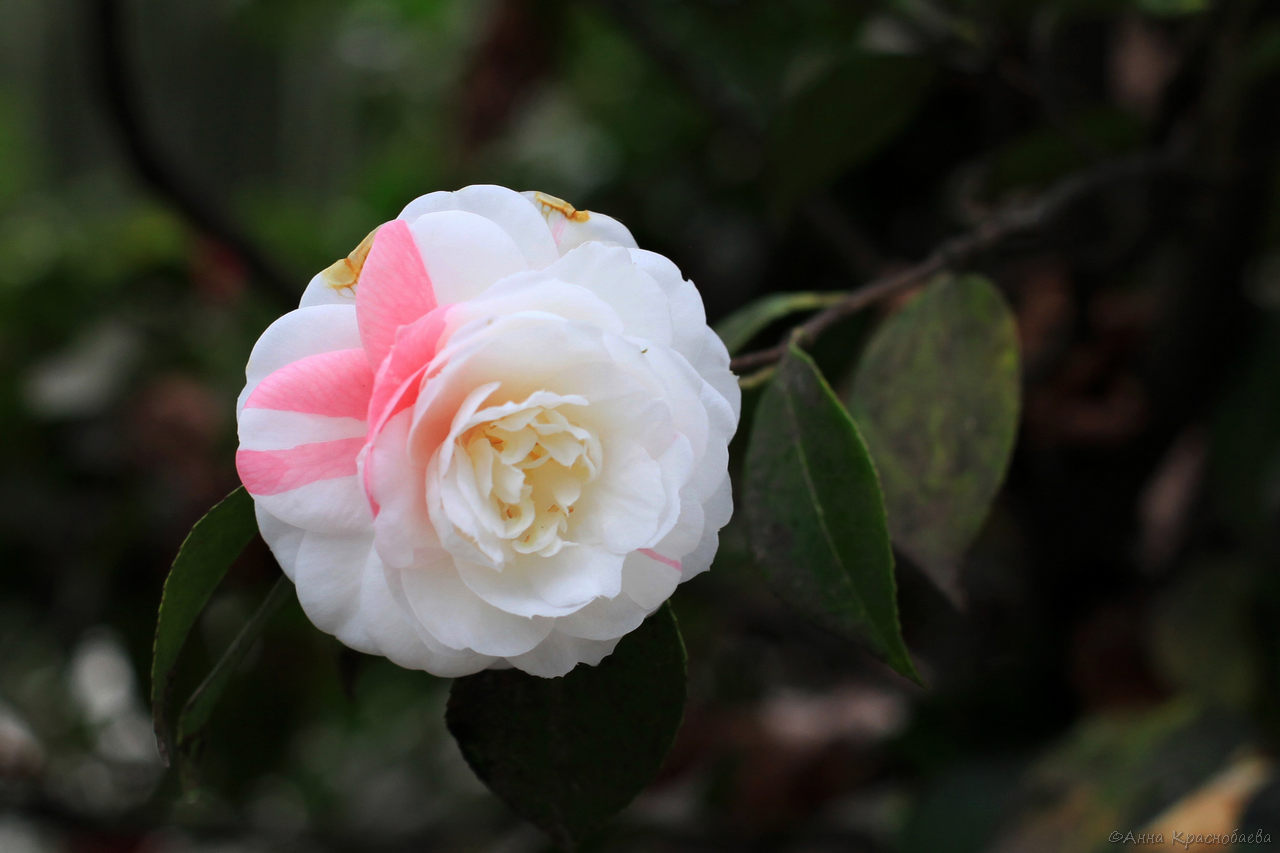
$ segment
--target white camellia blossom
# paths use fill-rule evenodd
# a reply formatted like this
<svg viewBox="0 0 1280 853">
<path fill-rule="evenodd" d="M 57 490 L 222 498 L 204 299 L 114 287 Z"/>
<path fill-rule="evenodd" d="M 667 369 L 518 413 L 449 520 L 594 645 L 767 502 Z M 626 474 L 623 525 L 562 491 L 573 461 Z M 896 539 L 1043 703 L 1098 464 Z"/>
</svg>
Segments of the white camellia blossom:
<svg viewBox="0 0 1280 853">
<path fill-rule="evenodd" d="M 367 238 L 351 255 L 313 278 L 296 309 L 269 326 L 252 351 L 239 404 L 238 473 L 255 502 L 259 527 L 313 623 L 352 648 L 445 677 L 510 666 L 547 678 L 565 673 L 581 662 L 596 665 L 682 582 L 707 569 L 732 510 L 727 451 L 739 417 L 740 393 L 724 345 L 708 327 L 699 293 L 668 258 L 638 248 L 626 227 L 608 216 L 577 210 L 559 199 L 488 185 L 421 196 Z"/>
</svg>

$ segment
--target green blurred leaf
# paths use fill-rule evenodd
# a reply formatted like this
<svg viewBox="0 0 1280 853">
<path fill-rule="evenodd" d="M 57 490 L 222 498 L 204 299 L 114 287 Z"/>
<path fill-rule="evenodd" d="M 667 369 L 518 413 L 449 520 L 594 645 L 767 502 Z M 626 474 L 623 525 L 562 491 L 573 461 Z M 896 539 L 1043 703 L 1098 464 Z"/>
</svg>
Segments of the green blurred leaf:
<svg viewBox="0 0 1280 853">
<path fill-rule="evenodd" d="M 772 323 L 790 314 L 815 310 L 831 305 L 843 298 L 846 294 L 839 292 L 797 292 L 770 294 L 746 305 L 721 321 L 714 328 L 731 354 L 735 354 Z"/>
<path fill-rule="evenodd" d="M 755 416 L 746 461 L 746 508 L 756 558 L 777 594 L 822 626 L 861 641 L 898 672 L 919 682 L 902 637 L 897 610 L 893 558 L 877 474 L 858 430 L 810 358 L 793 343 L 761 399 Z"/>
<path fill-rule="evenodd" d="M 1116 156 L 1141 144 L 1144 137 L 1144 125 L 1140 119 L 1120 109 L 1107 107 L 1094 109 L 1065 117 L 1060 124 L 1038 128 L 1019 135 L 992 152 L 989 158 L 985 182 L 987 191 L 994 195 L 1029 187 L 1042 187 L 1075 171 L 1087 167 L 1101 156 Z"/>
<path fill-rule="evenodd" d="M 1153 665 L 1166 682 L 1211 707 L 1222 705 L 1245 711 L 1253 707 L 1267 668 L 1258 648 L 1256 604 L 1266 596 L 1245 564 L 1227 558 L 1193 560 L 1173 583 L 1161 591 L 1149 614 L 1149 647 Z"/>
<path fill-rule="evenodd" d="M 580 665 L 564 677 L 544 679 L 515 670 L 491 670 L 454 681 L 447 710 L 447 725 L 476 775 L 515 811 L 543 829 L 559 844 L 571 848 L 605 820 L 626 806 L 657 774 L 681 721 L 685 697 L 685 652 L 670 606 L 664 606 L 619 643 L 615 651 L 597 666 Z"/>
<path fill-rule="evenodd" d="M 1006 814 L 1002 834 L 988 849 L 1017 850 L 1104 851 L 1118 847 L 1107 840 L 1112 831 L 1160 829 L 1169 845 L 1171 830 L 1197 831 L 1186 823 L 1151 827 L 1150 822 L 1214 776 L 1225 760 L 1247 743 L 1252 733 L 1245 717 L 1203 710 L 1194 703 L 1179 699 L 1148 709 L 1115 710 L 1084 717 L 1033 763 L 1019 784 L 1020 798 Z"/>
<path fill-rule="evenodd" d="M 257 532 L 252 499 L 242 487 L 229 494 L 194 525 L 181 547 L 164 585 L 155 634 L 151 675 L 151 698 L 154 726 L 161 756 L 168 763 L 172 738 L 169 710 L 175 666 L 186 639 L 212 594 L 230 566 Z"/>
<path fill-rule="evenodd" d="M 865 437 L 883 483 L 890 528 L 896 545 L 915 560 L 948 595 L 959 597 L 958 571 L 961 557 L 979 531 L 1005 473 L 1016 436 L 1019 408 L 1020 374 L 1017 332 L 1012 312 L 998 290 L 982 277 L 938 278 L 875 332 L 856 372 L 849 408 Z"/>
<path fill-rule="evenodd" d="M 771 131 L 768 152 L 770 176 L 778 204 L 785 209 L 866 160 L 889 142 L 906 126 L 924 100 L 933 71 L 928 62 L 918 57 L 886 54 L 857 53 L 828 71 L 790 100 L 783 108 Z"/>
<path fill-rule="evenodd" d="M 179 717 L 177 728 L 177 755 L 185 787 L 194 787 L 194 777 L 191 771 L 191 761 L 202 740 L 204 730 L 217 703 L 236 669 L 261 633 L 270 618 L 293 593 L 293 586 L 286 577 L 281 575 L 266 597 L 223 653 L 208 675 L 186 702 Z"/>
</svg>

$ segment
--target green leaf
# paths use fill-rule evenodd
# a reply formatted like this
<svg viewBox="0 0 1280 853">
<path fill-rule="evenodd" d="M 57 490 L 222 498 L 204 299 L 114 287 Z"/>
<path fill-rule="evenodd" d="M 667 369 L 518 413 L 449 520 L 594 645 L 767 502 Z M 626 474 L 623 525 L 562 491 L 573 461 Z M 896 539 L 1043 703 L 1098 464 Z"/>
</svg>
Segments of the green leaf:
<svg viewBox="0 0 1280 853">
<path fill-rule="evenodd" d="M 959 601 L 958 573 L 961 557 L 979 531 L 1006 471 L 1016 435 L 1019 410 L 1020 372 L 1017 332 L 1013 315 L 999 291 L 982 277 L 938 278 L 878 329 L 866 348 L 855 376 L 849 409 L 861 429 L 881 477 L 894 543 L 915 561 L 944 592 Z"/>
<path fill-rule="evenodd" d="M 904 128 L 923 102 L 932 74 L 930 63 L 918 57 L 892 54 L 857 53 L 826 72 L 785 104 L 770 134 L 768 153 L 770 179 L 780 205 L 786 208 L 868 159 L 888 143 Z"/>
<path fill-rule="evenodd" d="M 447 709 L 447 725 L 476 775 L 515 811 L 545 830 L 558 843 L 570 849 L 602 822 L 626 806 L 657 773 L 679 727 L 685 699 L 685 653 L 670 606 L 664 606 L 618 644 L 615 652 L 595 667 L 580 665 L 564 677 L 544 679 L 515 670 L 491 670 L 454 681 Z"/>
<path fill-rule="evenodd" d="M 790 314 L 824 308 L 844 298 L 846 294 L 839 292 L 797 292 L 770 294 L 739 309 L 716 325 L 715 329 L 731 355 L 736 353 L 774 322 Z"/>
<path fill-rule="evenodd" d="M 293 593 L 293 586 L 286 577 L 281 576 L 260 605 L 229 645 L 207 676 L 184 705 L 177 725 L 177 753 L 185 787 L 193 787 L 194 777 L 190 771 L 191 761 L 202 741 L 204 730 L 210 720 L 213 710 L 232 676 L 271 617 Z"/>
<path fill-rule="evenodd" d="M 232 492 L 195 524 L 182 545 L 165 582 L 157 620 L 151 672 L 151 698 L 154 728 L 161 757 L 168 764 L 172 737 L 169 709 L 175 665 L 185 641 L 214 590 L 222 580 L 227 570 L 258 531 L 252 499 L 242 487 Z"/>
<path fill-rule="evenodd" d="M 859 640 L 902 675 L 920 681 L 902 638 L 897 609 L 893 558 L 879 484 L 874 466 L 855 425 L 808 355 L 793 344 L 758 405 L 746 458 L 746 509 L 756 558 L 776 594 L 824 627 Z"/>
</svg>

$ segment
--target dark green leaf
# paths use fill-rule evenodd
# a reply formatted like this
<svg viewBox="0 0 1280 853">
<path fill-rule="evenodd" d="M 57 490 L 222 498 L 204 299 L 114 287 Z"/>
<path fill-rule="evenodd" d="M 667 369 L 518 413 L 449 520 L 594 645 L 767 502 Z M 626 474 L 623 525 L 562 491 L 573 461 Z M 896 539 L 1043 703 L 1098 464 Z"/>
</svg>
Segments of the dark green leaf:
<svg viewBox="0 0 1280 853">
<path fill-rule="evenodd" d="M 447 710 L 447 725 L 476 775 L 516 812 L 543 828 L 557 843 L 570 848 L 606 819 L 627 805 L 658 772 L 681 720 L 685 695 L 685 655 L 680 635 L 669 606 L 665 606 L 619 643 L 614 653 L 595 667 L 581 665 L 562 678 L 543 679 L 515 670 L 486 671 L 454 682 Z"/>
<path fill-rule="evenodd" d="M 1005 473 L 1016 434 L 1019 408 L 1019 350 L 1014 318 L 1001 294 L 981 276 L 936 280 L 875 332 L 865 351 L 855 377 L 849 408 L 864 435 L 882 481 L 894 544 L 915 560 L 946 593 L 959 599 L 958 562 L 980 529 Z"/>
<path fill-rule="evenodd" d="M 897 610 L 894 565 L 878 478 L 858 430 L 808 355 L 793 345 L 760 401 L 754 421 L 746 462 L 746 508 L 756 558 L 778 595 L 826 628 L 859 639 L 902 675 L 919 680 L 902 639 Z"/>
<path fill-rule="evenodd" d="M 185 785 L 191 786 L 191 779 L 188 768 L 215 706 L 231 677 L 273 614 L 293 594 L 293 585 L 281 575 L 266 597 L 227 648 L 207 676 L 184 705 L 177 725 L 177 751 Z"/>
<path fill-rule="evenodd" d="M 160 753 L 167 764 L 172 733 L 168 710 L 175 666 L 180 652 L 199 615 L 229 567 L 257 532 L 252 499 L 242 487 L 232 492 L 196 523 L 182 545 L 165 582 L 156 626 L 151 675 L 151 698 L 154 724 Z"/>
<path fill-rule="evenodd" d="M 786 208 L 869 158 L 903 129 L 923 101 L 931 76 L 931 66 L 919 57 L 885 54 L 857 53 L 822 75 L 785 105 L 773 129 L 769 145 L 769 169 L 778 202 Z"/>
<path fill-rule="evenodd" d="M 715 329 L 731 354 L 735 354 L 772 323 L 792 313 L 817 310 L 842 299 L 846 294 L 838 292 L 797 292 L 770 294 L 739 309 L 716 325 Z"/>
</svg>

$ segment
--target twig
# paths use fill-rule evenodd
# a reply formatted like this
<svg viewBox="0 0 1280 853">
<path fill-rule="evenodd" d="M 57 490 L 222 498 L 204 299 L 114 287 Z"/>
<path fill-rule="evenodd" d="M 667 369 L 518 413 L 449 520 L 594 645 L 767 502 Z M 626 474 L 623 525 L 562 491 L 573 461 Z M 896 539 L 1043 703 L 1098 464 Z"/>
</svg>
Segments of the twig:
<svg viewBox="0 0 1280 853">
<path fill-rule="evenodd" d="M 944 242 L 923 260 L 907 268 L 879 278 L 850 293 L 847 298 L 820 312 L 789 332 L 783 342 L 773 347 L 739 356 L 731 361 L 731 368 L 738 373 L 771 364 L 783 357 L 792 339 L 801 345 L 811 343 L 835 323 L 878 301 L 883 300 L 947 269 L 964 264 L 1012 236 L 1041 228 L 1072 204 L 1112 184 L 1167 170 L 1173 165 L 1169 156 L 1146 154 L 1112 162 L 1068 178 L 1033 201 L 1013 205 L 991 216 L 972 231 Z"/>
<path fill-rule="evenodd" d="M 195 228 L 233 251 L 251 272 L 279 295 L 295 302 L 301 291 L 298 281 L 282 272 L 228 217 L 189 186 L 162 156 L 155 141 L 149 134 L 133 89 L 131 69 L 125 43 L 125 24 L 122 0 L 97 0 L 94 10 L 93 52 L 101 83 L 101 91 L 107 115 L 135 172 L 155 193 L 170 204 Z"/>
</svg>

